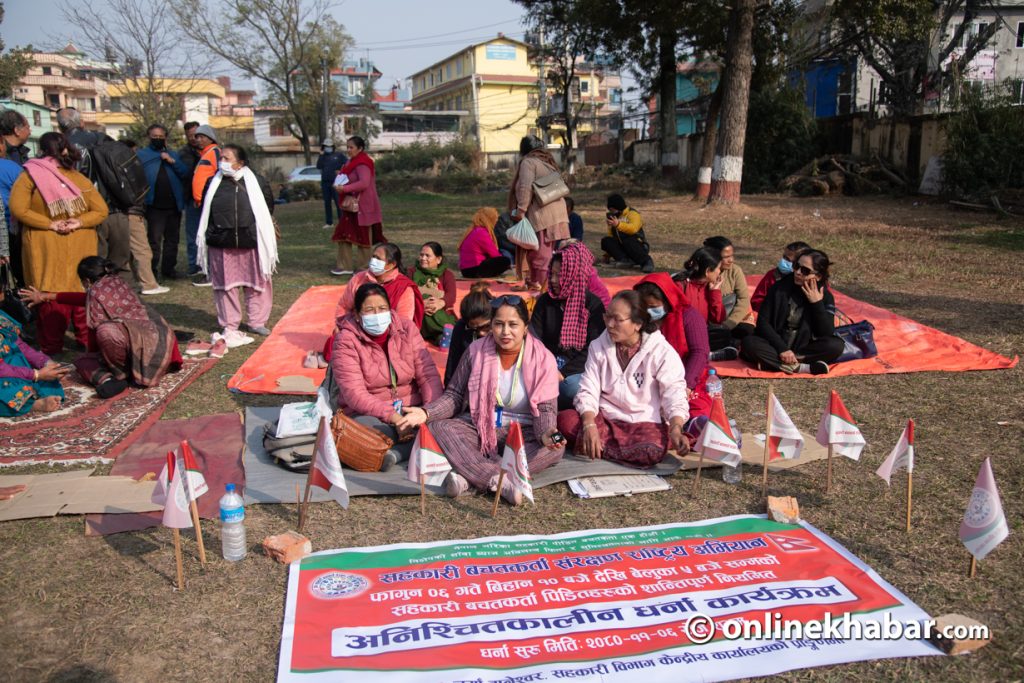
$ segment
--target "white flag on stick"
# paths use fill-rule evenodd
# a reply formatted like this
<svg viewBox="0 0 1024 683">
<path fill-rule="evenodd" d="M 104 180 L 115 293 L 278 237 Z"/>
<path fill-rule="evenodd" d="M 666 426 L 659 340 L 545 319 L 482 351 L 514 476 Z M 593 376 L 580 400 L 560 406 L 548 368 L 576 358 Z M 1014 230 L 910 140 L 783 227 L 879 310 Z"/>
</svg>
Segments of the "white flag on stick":
<svg viewBox="0 0 1024 683">
<path fill-rule="evenodd" d="M 345 479 L 331 429 L 326 417 L 321 416 L 313 460 L 313 465 L 310 475 L 310 484 L 317 486 L 327 491 L 338 504 L 347 509 L 349 502 L 349 495 Z"/>
<path fill-rule="evenodd" d="M 730 466 L 739 466 L 742 456 L 727 417 L 722 399 L 716 396 L 713 401 L 710 417 L 703 430 L 697 444 L 697 449 L 708 459 Z"/>
<path fill-rule="evenodd" d="M 419 429 L 410 454 L 407 472 L 407 478 L 411 481 L 419 483 L 422 475 L 425 485 L 441 486 L 447 475 L 452 469 L 428 427 L 425 423 Z"/>
<path fill-rule="evenodd" d="M 181 474 L 185 471 L 181 462 L 174 452 L 168 451 L 167 460 L 159 478 L 151 499 L 154 504 L 163 506 L 162 524 L 166 527 L 180 529 L 193 527 L 193 523 L 190 515 L 188 494 Z"/>
<path fill-rule="evenodd" d="M 876 471 L 876 475 L 883 479 L 886 483 L 891 485 L 890 479 L 893 473 L 904 468 L 912 474 L 914 463 L 914 421 L 909 419 L 907 425 L 903 431 L 898 442 L 890 454 Z"/>
<path fill-rule="evenodd" d="M 776 396 L 772 393 L 772 411 L 767 438 L 769 453 L 769 461 L 780 459 L 798 459 L 803 449 L 804 440 L 802 435 L 785 410 Z"/>
<path fill-rule="evenodd" d="M 854 460 L 859 460 L 860 455 L 866 443 L 859 429 L 837 392 L 832 390 L 830 394 L 829 402 L 822 416 L 816 436 L 817 442 L 824 447 L 831 445 L 836 453 Z"/>
<path fill-rule="evenodd" d="M 982 560 L 1009 535 L 1009 530 L 992 470 L 989 458 L 986 458 L 980 468 L 968 506 L 959 531 L 959 538 L 976 560 Z"/>
<path fill-rule="evenodd" d="M 506 441 L 502 459 L 501 468 L 506 474 L 511 486 L 524 497 L 534 502 L 531 480 L 521 428 L 519 422 L 513 421 L 510 428 Z"/>
</svg>

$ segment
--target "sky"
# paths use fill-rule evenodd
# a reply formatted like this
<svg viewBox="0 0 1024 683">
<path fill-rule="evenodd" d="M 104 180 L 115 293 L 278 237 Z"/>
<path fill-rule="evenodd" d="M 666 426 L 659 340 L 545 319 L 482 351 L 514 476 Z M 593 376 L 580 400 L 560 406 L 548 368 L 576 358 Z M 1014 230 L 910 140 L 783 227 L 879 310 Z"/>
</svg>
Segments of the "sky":
<svg viewBox="0 0 1024 683">
<path fill-rule="evenodd" d="M 350 56 L 369 57 L 384 74 L 377 87 L 386 90 L 396 80 L 401 80 L 468 45 L 490 38 L 501 32 L 511 37 L 521 38 L 524 29 L 521 23 L 523 8 L 508 0 L 442 0 L 436 3 L 425 0 L 345 0 L 335 4 L 332 13 L 357 43 Z M 30 43 L 38 49 L 54 50 L 62 48 L 68 38 L 74 39 L 74 29 L 61 21 L 60 0 L 3 0 L 5 14 L 0 33 L 7 48 Z M 95 10 L 100 11 L 105 0 L 84 0 Z M 222 73 L 231 74 L 226 67 Z"/>
</svg>

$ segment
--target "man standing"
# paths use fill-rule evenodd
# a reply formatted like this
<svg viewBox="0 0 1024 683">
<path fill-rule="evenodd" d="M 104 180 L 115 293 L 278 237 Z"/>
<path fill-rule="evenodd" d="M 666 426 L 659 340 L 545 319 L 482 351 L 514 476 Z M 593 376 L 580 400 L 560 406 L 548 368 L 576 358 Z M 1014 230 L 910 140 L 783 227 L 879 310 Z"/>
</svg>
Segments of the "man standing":
<svg viewBox="0 0 1024 683">
<path fill-rule="evenodd" d="M 193 174 L 201 156 L 197 144 L 195 132 L 201 125 L 195 121 L 185 122 L 184 129 L 187 142 L 178 152 L 179 159 L 189 170 L 188 174 L 182 181 L 184 200 L 186 243 L 186 249 L 188 261 L 188 276 L 192 277 L 198 274 L 200 270 L 197 264 L 197 250 L 196 241 L 201 210 L 192 200 L 191 193 Z"/>
<path fill-rule="evenodd" d="M 145 215 L 149 242 L 152 252 L 152 270 L 160 273 L 164 279 L 177 279 L 176 267 L 181 216 L 185 203 L 185 195 L 181 181 L 190 174 L 190 170 L 175 153 L 166 149 L 167 130 L 161 124 L 152 124 L 147 130 L 149 145 L 136 153 L 143 165 L 149 189 L 145 201 Z"/>
<path fill-rule="evenodd" d="M 321 170 L 321 184 L 325 215 L 325 222 L 324 229 L 330 229 L 334 227 L 333 209 L 336 197 L 333 186 L 339 171 L 348 161 L 346 155 L 340 152 L 335 152 L 333 141 L 327 137 L 321 146 L 321 152 L 317 160 L 316 167 Z"/>
<path fill-rule="evenodd" d="M 144 220 L 144 204 L 142 198 L 134 205 L 124 205 L 114 199 L 98 176 L 98 172 L 90 151 L 100 143 L 113 140 L 108 135 L 82 130 L 80 113 L 73 106 L 57 110 L 57 122 L 61 131 L 83 156 L 78 169 L 93 181 L 108 205 L 109 211 L 108 218 L 97 227 L 98 255 L 113 262 L 122 278 L 128 280 L 127 272 L 131 272 L 139 285 L 144 296 L 167 293 L 169 288 L 158 285 L 152 271 L 152 255 Z"/>
<path fill-rule="evenodd" d="M 192 184 L 192 196 L 196 207 L 201 209 L 204 190 L 208 182 L 219 170 L 220 154 L 217 132 L 210 125 L 200 125 L 195 131 L 196 147 L 201 150 L 199 159 L 193 173 Z M 208 278 L 200 274 L 193 282 L 194 286 L 204 287 L 213 285 Z"/>
<path fill-rule="evenodd" d="M 4 200 L 6 224 L 4 231 L 9 242 L 8 249 L 11 270 L 19 287 L 24 285 L 21 251 L 21 241 L 20 226 L 6 207 L 9 202 L 10 190 L 20 173 L 20 169 L 30 157 L 30 150 L 25 143 L 31 135 L 31 128 L 26 118 L 15 110 L 8 109 L 0 112 L 0 146 L 4 146 L 4 154 L 0 154 L 0 158 L 6 158 L 9 162 L 4 162 L 0 171 L 0 182 L 3 186 L 0 192 Z"/>
<path fill-rule="evenodd" d="M 6 158 L 22 166 L 30 157 L 30 150 L 25 144 L 31 135 L 31 128 L 26 118 L 20 113 L 14 110 L 8 109 L 0 113 L 0 134 L 6 147 Z"/>
</svg>

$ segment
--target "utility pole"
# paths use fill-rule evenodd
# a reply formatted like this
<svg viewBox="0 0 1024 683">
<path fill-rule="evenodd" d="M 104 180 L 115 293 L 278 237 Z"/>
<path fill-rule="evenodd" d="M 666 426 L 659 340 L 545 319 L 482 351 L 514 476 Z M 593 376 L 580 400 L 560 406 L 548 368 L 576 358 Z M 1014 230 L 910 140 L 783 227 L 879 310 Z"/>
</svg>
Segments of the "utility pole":
<svg viewBox="0 0 1024 683">
<path fill-rule="evenodd" d="M 322 117 L 320 135 L 321 146 L 328 136 L 329 126 L 329 103 L 328 99 L 329 95 L 329 76 L 326 56 L 321 56 L 322 83 Z"/>
</svg>

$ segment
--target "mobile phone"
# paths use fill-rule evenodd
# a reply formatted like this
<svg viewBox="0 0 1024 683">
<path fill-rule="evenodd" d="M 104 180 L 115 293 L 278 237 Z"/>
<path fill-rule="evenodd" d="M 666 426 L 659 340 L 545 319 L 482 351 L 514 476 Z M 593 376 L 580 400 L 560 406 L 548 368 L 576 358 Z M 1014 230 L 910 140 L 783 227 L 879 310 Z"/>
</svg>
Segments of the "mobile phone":
<svg viewBox="0 0 1024 683">
<path fill-rule="evenodd" d="M 560 432 L 556 431 L 551 436 L 551 440 L 553 445 L 561 445 L 567 442 L 565 438 Z"/>
<path fill-rule="evenodd" d="M 66 371 L 70 371 L 75 369 L 74 364 L 65 362 L 61 362 L 57 366 L 59 370 Z"/>
</svg>

